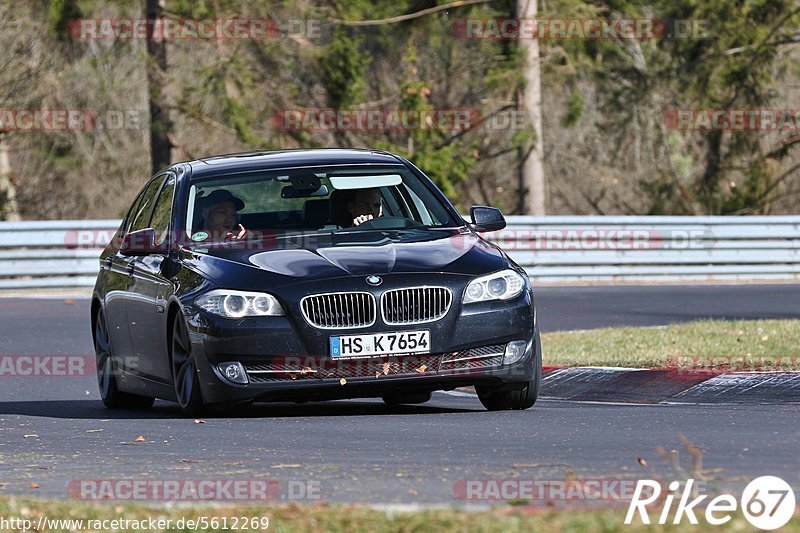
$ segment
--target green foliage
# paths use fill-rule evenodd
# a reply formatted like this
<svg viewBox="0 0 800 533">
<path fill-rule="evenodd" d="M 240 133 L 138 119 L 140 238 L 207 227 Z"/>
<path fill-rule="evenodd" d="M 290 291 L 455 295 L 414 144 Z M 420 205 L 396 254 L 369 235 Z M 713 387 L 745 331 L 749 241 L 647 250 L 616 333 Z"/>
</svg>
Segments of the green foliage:
<svg viewBox="0 0 800 533">
<path fill-rule="evenodd" d="M 673 213 L 722 214 L 767 212 L 771 194 L 777 190 L 769 185 L 774 177 L 766 160 L 786 157 L 787 151 L 779 147 L 765 149 L 763 131 L 746 131 L 724 134 L 718 130 L 681 132 L 682 142 L 675 143 L 675 132 L 665 135 L 662 124 L 652 123 L 655 127 L 642 123 L 641 116 L 658 117 L 669 109 L 757 109 L 767 107 L 774 99 L 778 81 L 775 77 L 790 60 L 776 43 L 795 30 L 800 21 L 795 2 L 788 0 L 742 0 L 732 5 L 723 1 L 667 0 L 643 2 L 632 0 L 617 0 L 604 8 L 563 1 L 564 17 L 595 10 L 596 15 L 608 17 L 615 13 L 622 17 L 652 17 L 665 21 L 677 20 L 688 21 L 691 34 L 654 40 L 620 42 L 612 40 L 584 41 L 563 44 L 572 61 L 589 67 L 574 77 L 590 75 L 596 87 L 603 112 L 601 128 L 617 140 L 616 153 L 625 158 L 630 152 L 632 137 L 643 138 L 654 146 L 667 142 L 667 161 L 657 166 L 659 173 L 641 185 L 647 197 L 641 213 Z M 563 125 L 575 125 L 576 111 L 583 107 L 573 91 Z M 684 153 L 689 148 L 700 157 L 690 157 Z M 730 182 L 740 182 L 739 186 L 731 188 Z M 692 168 L 692 160 L 699 162 Z"/>
<path fill-rule="evenodd" d="M 70 39 L 68 32 L 68 23 L 83 16 L 77 0 L 51 0 L 47 13 L 47 19 L 48 29 L 51 35 L 62 41 Z"/>
<path fill-rule="evenodd" d="M 450 140 L 458 132 L 450 130 L 432 118 L 432 124 L 403 132 L 405 144 L 379 143 L 379 147 L 399 153 L 424 170 L 445 194 L 452 197 L 456 194 L 456 185 L 467 180 L 476 161 L 475 150 L 460 140 Z M 425 116 L 435 111 L 429 102 L 430 89 L 428 82 L 407 82 L 401 89 L 401 110 Z M 415 56 L 412 50 L 411 57 Z"/>
<path fill-rule="evenodd" d="M 502 0 L 456 7 L 404 21 L 363 26 L 330 22 L 384 19 L 412 13 L 442 3 L 414 0 L 375 3 L 369 0 L 336 0 L 298 4 L 284 0 L 167 0 L 164 16 L 194 19 L 268 18 L 276 21 L 325 20 L 322 39 L 286 34 L 264 40 L 175 40 L 167 42 L 167 67 L 160 96 L 174 125 L 170 137 L 180 158 L 259 148 L 351 146 L 383 148 L 403 154 L 429 174 L 458 205 L 487 202 L 516 210 L 519 159 L 539 134 L 545 142 L 545 161 L 553 198 L 565 197 L 560 212 L 581 212 L 584 204 L 609 213 L 694 214 L 769 213 L 786 192 L 800 143 L 784 132 L 673 130 L 661 119 L 667 110 L 789 108 L 800 69 L 790 42 L 800 22 L 795 0 L 634 0 L 538 2 L 540 18 L 643 18 L 692 21 L 703 34 L 636 41 L 608 39 L 547 39 L 540 41 L 541 53 L 544 133 L 525 125 L 454 130 L 434 124 L 400 131 L 285 131 L 272 125 L 272 114 L 288 109 L 401 110 L 421 115 L 467 109 L 489 118 L 519 110 L 519 94 L 524 85 L 522 48 L 517 40 L 463 39 L 453 33 L 453 23 L 462 18 L 485 19 L 515 16 L 516 0 Z M 96 0 L 41 0 L 9 4 L 10 19 L 20 16 L 25 24 L 3 34 L 12 61 L 0 77 L 8 108 L 132 109 L 147 114 L 144 41 L 75 42 L 67 32 L 67 23 L 74 18 L 141 18 L 145 0 L 120 0 L 111 4 Z M 117 160 L 138 160 L 147 149 L 148 132 L 129 130 L 51 135 L 16 137 L 37 148 L 14 151 L 29 160 L 11 165 L 74 185 L 91 169 L 100 168 L 116 186 L 143 170 L 122 169 L 112 160 L 121 147 L 127 152 Z M 37 197 L 22 180 L 20 199 Z M 96 192 L 84 195 L 98 203 Z"/>
<path fill-rule="evenodd" d="M 335 108 L 347 108 L 363 98 L 364 73 L 370 61 L 368 56 L 359 49 L 359 40 L 352 38 L 344 31 L 339 30 L 334 33 L 333 41 L 322 54 L 319 60 L 319 64 L 321 72 L 321 81 L 327 92 L 331 106 Z"/>
<path fill-rule="evenodd" d="M 571 93 L 570 97 L 567 104 L 567 109 L 565 114 L 562 118 L 562 125 L 566 127 L 574 126 L 580 119 L 584 108 L 584 99 L 581 91 L 576 87 Z"/>
</svg>

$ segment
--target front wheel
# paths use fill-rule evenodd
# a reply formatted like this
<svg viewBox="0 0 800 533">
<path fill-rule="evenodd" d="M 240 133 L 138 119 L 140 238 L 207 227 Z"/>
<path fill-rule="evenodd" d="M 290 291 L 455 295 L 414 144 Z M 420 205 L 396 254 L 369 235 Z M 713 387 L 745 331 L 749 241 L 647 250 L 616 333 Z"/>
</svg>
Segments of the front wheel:
<svg viewBox="0 0 800 533">
<path fill-rule="evenodd" d="M 490 411 L 511 410 L 524 410 L 532 407 L 535 403 L 538 397 L 540 385 L 542 379 L 541 360 L 541 346 L 538 332 L 537 331 L 534 341 L 533 347 L 534 351 L 533 364 L 535 365 L 533 378 L 519 389 L 507 390 L 499 390 L 495 388 L 485 387 L 476 387 L 476 391 L 479 399 L 485 408 Z"/>
<path fill-rule="evenodd" d="M 111 351 L 110 338 L 104 313 L 101 308 L 97 313 L 95 321 L 94 342 L 96 355 L 98 386 L 102 401 L 106 407 L 113 409 L 142 409 L 152 407 L 155 398 L 136 395 L 122 392 L 118 390 L 117 379 L 118 369 Z"/>
<path fill-rule="evenodd" d="M 198 377 L 196 361 L 192 350 L 187 327 L 180 313 L 175 318 L 173 324 L 171 346 L 171 357 L 175 390 L 178 403 L 185 417 L 194 417 L 200 415 L 206 407 L 203 400 Z"/>
</svg>

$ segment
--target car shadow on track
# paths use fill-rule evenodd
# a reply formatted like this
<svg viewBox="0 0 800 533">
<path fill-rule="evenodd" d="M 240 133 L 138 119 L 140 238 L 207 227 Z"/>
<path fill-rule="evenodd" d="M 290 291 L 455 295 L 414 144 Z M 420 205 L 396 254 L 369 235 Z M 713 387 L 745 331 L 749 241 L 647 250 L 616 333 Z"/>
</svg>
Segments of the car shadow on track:
<svg viewBox="0 0 800 533">
<path fill-rule="evenodd" d="M 202 418 L 283 418 L 390 415 L 414 415 L 460 413 L 483 411 L 480 405 L 439 406 L 434 404 L 389 406 L 379 401 L 363 401 L 346 400 L 302 404 L 286 403 L 261 403 L 253 405 L 233 407 L 221 413 L 212 411 L 203 415 Z M 0 415 L 18 415 L 51 418 L 86 419 L 179 419 L 184 418 L 175 404 L 167 402 L 157 402 L 151 409 L 135 410 L 114 410 L 105 408 L 100 400 L 62 400 L 55 401 L 0 402 Z"/>
</svg>

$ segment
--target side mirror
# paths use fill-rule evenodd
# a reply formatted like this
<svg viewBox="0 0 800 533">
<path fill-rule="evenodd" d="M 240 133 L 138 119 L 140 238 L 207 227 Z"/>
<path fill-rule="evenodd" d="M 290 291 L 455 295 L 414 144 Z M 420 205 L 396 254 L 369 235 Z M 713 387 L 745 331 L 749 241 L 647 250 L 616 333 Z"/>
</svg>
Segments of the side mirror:
<svg viewBox="0 0 800 533">
<path fill-rule="evenodd" d="M 501 230 L 506 227 L 506 221 L 500 210 L 496 208 L 483 206 L 471 206 L 470 213 L 473 229 L 478 232 L 489 232 Z"/>
<path fill-rule="evenodd" d="M 125 235 L 122 240 L 120 247 L 120 254 L 127 256 L 142 256 L 164 252 L 163 247 L 156 245 L 156 231 L 152 228 L 145 228 L 139 230 L 133 231 Z"/>
</svg>

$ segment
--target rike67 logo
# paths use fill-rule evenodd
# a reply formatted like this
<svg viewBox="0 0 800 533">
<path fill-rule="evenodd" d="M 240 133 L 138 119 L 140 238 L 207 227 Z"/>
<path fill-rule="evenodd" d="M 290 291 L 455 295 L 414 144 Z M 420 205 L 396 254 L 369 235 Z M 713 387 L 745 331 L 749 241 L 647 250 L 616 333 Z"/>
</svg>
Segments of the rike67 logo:
<svg viewBox="0 0 800 533">
<path fill-rule="evenodd" d="M 697 516 L 703 507 L 705 521 L 711 525 L 721 525 L 729 523 L 739 504 L 746 519 L 752 526 L 764 530 L 772 530 L 782 527 L 792 518 L 795 508 L 795 495 L 790 485 L 781 478 L 773 476 L 763 476 L 753 480 L 745 487 L 739 502 L 731 494 L 721 494 L 706 502 L 708 495 L 700 495 L 692 499 L 694 480 L 688 479 L 681 490 L 680 482 L 674 481 L 668 485 L 669 492 L 662 498 L 662 486 L 655 480 L 638 480 L 624 523 L 631 524 L 637 512 L 642 524 L 651 524 L 651 518 L 647 507 L 664 500 L 656 522 L 661 525 L 669 523 L 680 524 L 685 519 L 695 526 L 699 523 Z"/>
</svg>

